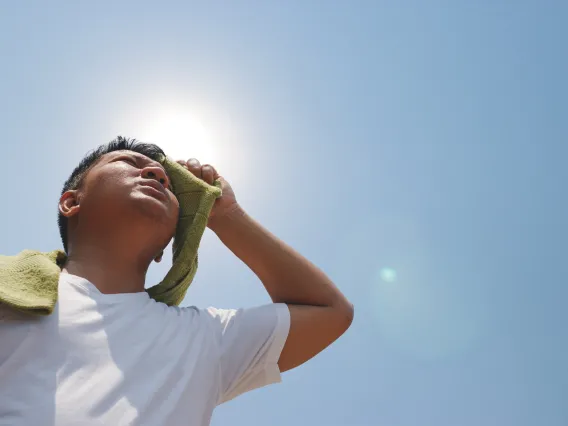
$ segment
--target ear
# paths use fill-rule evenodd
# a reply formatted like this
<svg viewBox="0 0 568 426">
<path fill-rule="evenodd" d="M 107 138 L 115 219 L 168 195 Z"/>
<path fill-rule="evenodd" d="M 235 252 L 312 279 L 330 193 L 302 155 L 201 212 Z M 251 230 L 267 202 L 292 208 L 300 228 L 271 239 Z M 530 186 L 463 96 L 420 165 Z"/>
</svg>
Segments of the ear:
<svg viewBox="0 0 568 426">
<path fill-rule="evenodd" d="M 155 260 L 156 263 L 159 263 L 162 259 L 163 255 L 163 251 L 162 251 L 157 255 L 159 256 L 156 256 L 154 260 Z"/>
<path fill-rule="evenodd" d="M 60 213 L 64 216 L 68 218 L 72 217 L 79 213 L 80 207 L 78 197 L 78 191 L 74 190 L 69 190 L 64 193 L 60 198 L 58 206 Z"/>
</svg>

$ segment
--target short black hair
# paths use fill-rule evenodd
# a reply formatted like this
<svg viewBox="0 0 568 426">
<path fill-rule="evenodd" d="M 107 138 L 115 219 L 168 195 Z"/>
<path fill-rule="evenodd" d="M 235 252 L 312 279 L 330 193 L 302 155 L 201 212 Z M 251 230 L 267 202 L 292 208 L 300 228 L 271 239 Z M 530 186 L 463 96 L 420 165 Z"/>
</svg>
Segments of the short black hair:
<svg viewBox="0 0 568 426">
<path fill-rule="evenodd" d="M 128 150 L 139 153 L 146 156 L 155 161 L 160 161 L 165 155 L 164 151 L 158 146 L 154 144 L 142 143 L 135 139 L 120 136 L 106 144 L 101 145 L 96 149 L 91 151 L 81 160 L 79 164 L 73 171 L 65 183 L 62 190 L 61 195 L 70 190 L 75 190 L 79 188 L 88 172 L 99 161 L 103 155 L 116 151 L 123 150 Z M 68 254 L 68 219 L 58 211 L 58 224 L 61 238 L 65 252 Z"/>
</svg>

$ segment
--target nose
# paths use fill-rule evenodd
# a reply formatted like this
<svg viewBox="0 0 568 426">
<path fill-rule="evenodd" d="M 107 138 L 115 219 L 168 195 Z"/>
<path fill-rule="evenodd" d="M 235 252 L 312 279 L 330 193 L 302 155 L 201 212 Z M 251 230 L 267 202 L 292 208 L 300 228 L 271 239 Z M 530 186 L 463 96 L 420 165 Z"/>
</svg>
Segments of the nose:
<svg viewBox="0 0 568 426">
<path fill-rule="evenodd" d="M 152 179 L 157 181 L 163 186 L 167 189 L 170 184 L 168 176 L 162 168 L 155 166 L 147 166 L 142 171 L 142 176 L 145 178 Z"/>
</svg>

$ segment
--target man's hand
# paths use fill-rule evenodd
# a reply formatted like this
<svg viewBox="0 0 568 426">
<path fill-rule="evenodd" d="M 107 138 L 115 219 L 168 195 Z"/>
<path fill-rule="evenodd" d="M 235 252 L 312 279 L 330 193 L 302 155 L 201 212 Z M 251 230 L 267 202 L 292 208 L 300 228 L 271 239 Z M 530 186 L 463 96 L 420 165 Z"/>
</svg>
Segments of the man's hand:
<svg viewBox="0 0 568 426">
<path fill-rule="evenodd" d="M 240 208 L 231 185 L 220 175 L 214 167 L 208 164 L 202 165 L 200 163 L 197 159 L 193 158 L 186 161 L 182 160 L 177 160 L 177 163 L 181 165 L 197 177 L 209 184 L 212 185 L 215 180 L 221 181 L 222 196 L 216 200 L 210 214 L 208 227 L 212 227 L 212 224 L 221 218 L 239 209 Z"/>
</svg>

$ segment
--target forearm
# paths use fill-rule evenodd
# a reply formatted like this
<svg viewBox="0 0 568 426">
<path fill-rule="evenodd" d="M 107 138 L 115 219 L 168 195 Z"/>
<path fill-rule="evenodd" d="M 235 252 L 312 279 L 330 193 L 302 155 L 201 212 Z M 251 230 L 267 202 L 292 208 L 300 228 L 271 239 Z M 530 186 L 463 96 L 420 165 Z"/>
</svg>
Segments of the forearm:
<svg viewBox="0 0 568 426">
<path fill-rule="evenodd" d="M 352 306 L 328 277 L 318 268 L 308 260 L 263 227 L 241 209 L 239 209 L 222 218 L 211 221 L 209 226 L 214 231 L 224 244 L 258 276 L 274 303 L 281 302 L 291 304 L 333 307 L 339 309 L 345 310 L 347 315 L 352 315 Z"/>
</svg>

